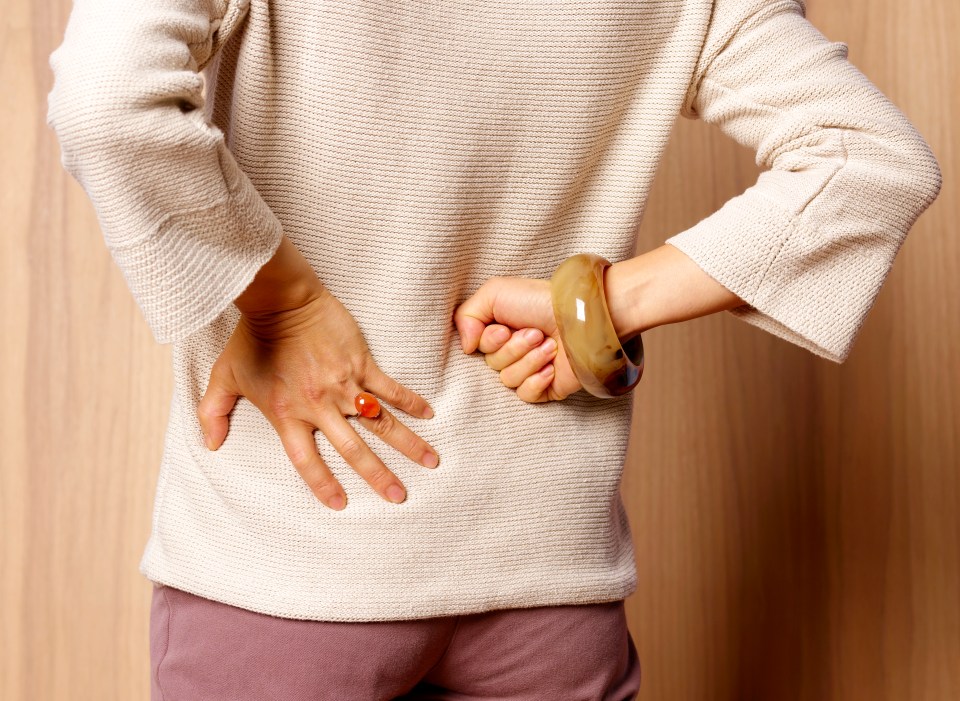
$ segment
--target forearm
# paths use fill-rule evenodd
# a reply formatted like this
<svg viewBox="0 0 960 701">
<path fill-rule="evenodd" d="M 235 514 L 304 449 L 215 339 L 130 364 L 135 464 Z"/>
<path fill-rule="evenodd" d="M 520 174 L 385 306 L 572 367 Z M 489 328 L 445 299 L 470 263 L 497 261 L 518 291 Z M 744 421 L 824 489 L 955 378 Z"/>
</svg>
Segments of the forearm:
<svg viewBox="0 0 960 701">
<path fill-rule="evenodd" d="M 306 302 L 325 291 L 325 287 L 311 265 L 285 234 L 273 257 L 261 267 L 254 279 L 241 295 L 235 299 L 234 303 L 241 312 L 248 316 L 285 310 L 302 306 Z"/>
<path fill-rule="evenodd" d="M 636 257 L 615 263 L 607 269 L 604 281 L 608 305 L 617 335 L 624 342 L 639 333 L 660 325 L 683 321 L 739 306 L 746 302 L 702 270 L 690 257 L 671 245 L 664 244 L 659 247 Z"/>
</svg>

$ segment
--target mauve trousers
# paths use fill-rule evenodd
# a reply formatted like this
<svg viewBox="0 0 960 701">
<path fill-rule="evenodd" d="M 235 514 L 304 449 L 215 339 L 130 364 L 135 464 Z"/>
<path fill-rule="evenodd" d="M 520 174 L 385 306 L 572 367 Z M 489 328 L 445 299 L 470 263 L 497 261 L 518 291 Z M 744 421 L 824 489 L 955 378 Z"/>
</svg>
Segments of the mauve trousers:
<svg viewBox="0 0 960 701">
<path fill-rule="evenodd" d="M 372 622 L 327 622 L 276 617 L 207 599 L 173 587 L 154 583 L 150 619 L 151 701 L 386 701 L 390 700 L 551 701 L 635 701 L 640 685 L 640 664 L 633 639 L 628 631 L 623 600 L 596 604 L 532 607 L 400 621 Z"/>
</svg>

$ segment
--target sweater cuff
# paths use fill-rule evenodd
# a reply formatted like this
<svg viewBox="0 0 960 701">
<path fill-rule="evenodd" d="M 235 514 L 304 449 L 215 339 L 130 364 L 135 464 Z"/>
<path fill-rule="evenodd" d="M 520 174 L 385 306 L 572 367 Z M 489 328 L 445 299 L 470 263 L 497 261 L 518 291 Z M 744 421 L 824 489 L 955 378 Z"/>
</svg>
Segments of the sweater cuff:
<svg viewBox="0 0 960 701">
<path fill-rule="evenodd" d="M 151 235 L 128 244 L 108 246 L 112 257 L 119 267 L 156 341 L 162 344 L 179 342 L 214 321 L 250 284 L 261 267 L 271 259 L 281 242 L 283 234 L 282 225 L 266 204 L 249 179 L 223 152 L 226 147 L 221 144 L 220 161 L 227 187 L 224 197 L 205 208 L 172 214 L 166 217 Z"/>
<path fill-rule="evenodd" d="M 728 200 L 722 208 L 693 226 L 664 241 L 682 251 L 718 282 L 745 300 L 746 304 L 727 310 L 738 318 L 838 364 L 845 361 L 891 267 L 899 245 L 891 239 L 887 246 L 859 249 L 830 238 L 799 222 L 793 214 L 755 189 L 751 189 L 743 194 Z"/>
</svg>

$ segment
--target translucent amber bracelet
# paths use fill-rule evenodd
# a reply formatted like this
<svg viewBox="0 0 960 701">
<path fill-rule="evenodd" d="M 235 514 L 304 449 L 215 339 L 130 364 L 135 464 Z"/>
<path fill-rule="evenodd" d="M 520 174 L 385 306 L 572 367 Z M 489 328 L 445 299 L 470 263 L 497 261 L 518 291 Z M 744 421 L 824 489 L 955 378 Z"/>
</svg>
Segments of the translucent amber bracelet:
<svg viewBox="0 0 960 701">
<path fill-rule="evenodd" d="M 580 253 L 569 257 L 560 263 L 551 277 L 551 293 L 555 317 L 566 356 L 584 389 L 596 397 L 609 398 L 622 395 L 632 390 L 641 378 L 644 364 L 644 355 L 641 335 L 637 334 L 623 345 L 616 334 L 606 300 L 603 280 L 605 269 L 612 264 L 606 259 L 593 253 Z"/>
</svg>

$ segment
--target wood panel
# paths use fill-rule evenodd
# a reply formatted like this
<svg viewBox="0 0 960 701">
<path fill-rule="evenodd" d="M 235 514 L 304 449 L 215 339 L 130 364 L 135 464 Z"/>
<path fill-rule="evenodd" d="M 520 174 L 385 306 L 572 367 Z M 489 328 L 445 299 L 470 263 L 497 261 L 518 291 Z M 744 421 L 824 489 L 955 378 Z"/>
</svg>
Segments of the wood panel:
<svg viewBox="0 0 960 701">
<path fill-rule="evenodd" d="M 641 385 L 623 490 L 630 511 L 641 581 L 627 608 L 643 666 L 642 700 L 939 701 L 960 698 L 960 401 L 960 362 L 960 245 L 954 224 L 960 216 L 955 180 L 959 161 L 953 115 L 960 113 L 960 50 L 951 37 L 960 27 L 960 5 L 953 0 L 854 0 L 844 3 L 808 0 L 809 17 L 829 38 L 849 43 L 851 60 L 905 111 L 932 145 L 944 171 L 944 192 L 911 232 L 846 365 L 837 366 L 722 313 L 645 333 L 648 368 Z M 0 18 L 0 121 L 0 192 L 5 232 L 0 238 L 0 287 L 5 335 L 0 366 L 0 461 L 0 699 L 147 699 L 149 584 L 136 570 L 146 540 L 170 392 L 170 347 L 155 345 L 101 239 L 90 202 L 60 165 L 58 145 L 43 120 L 51 81 L 47 57 L 60 40 L 71 3 L 3 0 Z M 752 183 L 758 172 L 751 154 L 705 124 L 679 120 L 639 234 L 642 251 L 707 215 Z"/>
<path fill-rule="evenodd" d="M 945 182 L 941 196 L 912 229 L 846 364 L 832 364 L 723 313 L 653 330 L 645 334 L 647 357 L 623 488 L 636 543 L 641 585 L 627 605 L 644 668 L 642 699 L 943 701 L 960 698 L 960 456 L 959 363 L 956 358 L 960 333 L 960 245 L 955 226 L 960 210 L 956 187 L 958 136 L 950 116 L 958 110 L 960 51 L 949 35 L 960 27 L 960 5 L 951 0 L 902 3 L 891 0 L 853 0 L 843 3 L 808 0 L 808 17 L 829 39 L 848 42 L 850 59 L 910 117 L 940 159 Z M 680 120 L 658 176 L 637 245 L 644 251 L 707 215 L 754 182 L 758 173 L 752 155 L 710 125 Z"/>
</svg>

